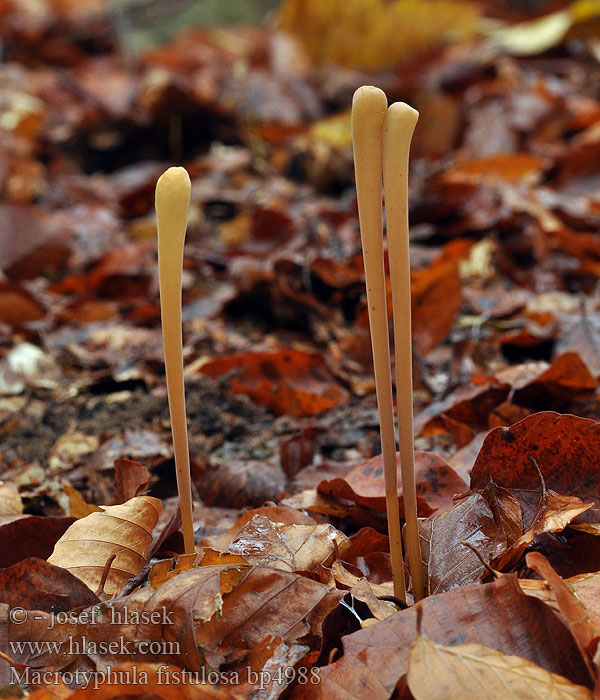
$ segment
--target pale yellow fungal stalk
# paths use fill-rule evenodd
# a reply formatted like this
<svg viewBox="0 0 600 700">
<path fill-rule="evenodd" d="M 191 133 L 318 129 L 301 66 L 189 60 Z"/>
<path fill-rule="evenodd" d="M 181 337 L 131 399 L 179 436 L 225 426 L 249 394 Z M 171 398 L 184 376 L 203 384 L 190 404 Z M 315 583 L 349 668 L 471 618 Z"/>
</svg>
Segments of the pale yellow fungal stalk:
<svg viewBox="0 0 600 700">
<path fill-rule="evenodd" d="M 389 108 L 384 122 L 383 145 L 383 172 L 389 265 L 392 288 L 395 353 L 396 395 L 398 416 L 399 444 L 406 529 L 406 545 L 415 601 L 421 600 L 424 596 L 424 587 L 417 522 L 417 511 L 413 440 L 413 407 L 411 305 L 408 211 L 408 176 L 410 143 L 419 116 L 417 111 L 404 103 L 394 103 Z"/>
<path fill-rule="evenodd" d="M 183 254 L 191 187 L 189 175 L 183 167 L 171 167 L 161 176 L 156 187 L 156 205 L 158 240 L 158 256 L 161 314 L 166 377 L 179 499 L 182 519 L 185 553 L 193 554 L 195 550 L 193 531 L 191 484 L 183 369 L 181 308 L 181 293 Z"/>
<path fill-rule="evenodd" d="M 352 133 L 358 206 L 365 270 L 365 276 L 371 336 L 385 483 L 387 515 L 394 588 L 394 594 L 402 600 L 406 599 L 402 545 L 397 488 L 396 455 L 394 430 L 392 389 L 383 249 L 382 210 L 381 190 L 382 184 L 382 130 L 387 108 L 387 98 L 379 88 L 364 86 L 355 91 L 352 108 Z"/>
</svg>

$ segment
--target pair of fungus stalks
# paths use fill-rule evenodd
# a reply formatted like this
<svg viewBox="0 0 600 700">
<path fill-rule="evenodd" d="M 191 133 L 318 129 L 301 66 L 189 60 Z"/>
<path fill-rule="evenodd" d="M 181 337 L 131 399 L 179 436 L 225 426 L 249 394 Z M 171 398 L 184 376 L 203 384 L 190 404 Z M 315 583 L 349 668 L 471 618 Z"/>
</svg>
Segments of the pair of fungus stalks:
<svg viewBox="0 0 600 700">
<path fill-rule="evenodd" d="M 407 188 L 409 147 L 419 113 L 404 103 L 396 103 L 387 108 L 387 98 L 379 88 L 365 86 L 355 92 L 352 109 L 352 130 L 359 215 L 365 265 L 365 273 L 385 479 L 387 512 L 395 595 L 405 601 L 406 595 L 397 487 L 395 438 L 383 247 L 381 183 L 386 194 L 386 209 L 388 252 L 392 289 L 399 441 L 406 527 L 406 540 L 415 599 L 420 600 L 424 593 L 417 525 L 413 446 L 412 371 Z M 166 377 L 185 550 L 186 554 L 194 554 L 191 487 L 183 372 L 181 313 L 181 281 L 184 243 L 191 188 L 189 175 L 181 166 L 167 169 L 158 181 L 156 191 L 159 279 Z"/>
</svg>

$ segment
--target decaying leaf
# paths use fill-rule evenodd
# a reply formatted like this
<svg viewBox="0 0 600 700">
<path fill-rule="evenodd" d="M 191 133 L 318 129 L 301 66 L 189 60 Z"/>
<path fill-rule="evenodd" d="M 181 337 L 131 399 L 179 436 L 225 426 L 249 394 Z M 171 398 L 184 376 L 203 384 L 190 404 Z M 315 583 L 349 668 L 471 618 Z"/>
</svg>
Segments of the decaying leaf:
<svg viewBox="0 0 600 700">
<path fill-rule="evenodd" d="M 545 557 L 537 552 L 533 552 L 527 555 L 527 565 L 546 580 L 553 593 L 559 610 L 575 641 L 580 649 L 583 658 L 587 664 L 591 678 L 595 677 L 592 661 L 597 649 L 599 630 L 594 627 L 584 606 L 570 587 L 553 569 Z"/>
<path fill-rule="evenodd" d="M 150 479 L 150 474 L 147 468 L 138 462 L 128 459 L 117 459 L 115 462 L 115 486 L 119 502 L 123 503 L 134 497 L 141 495 L 144 490 L 147 486 Z"/>
<path fill-rule="evenodd" d="M 131 499 L 122 505 L 106 506 L 101 513 L 93 513 L 73 524 L 57 542 L 48 562 L 66 569 L 83 581 L 93 592 L 98 589 L 110 557 L 114 554 L 116 557 L 112 563 L 104 587 L 104 592 L 109 595 L 118 594 L 123 588 L 128 579 L 136 575 L 145 565 L 148 548 L 152 540 L 152 532 L 163 504 L 157 499 L 146 495 Z"/>
<path fill-rule="evenodd" d="M 586 502 L 600 503 L 600 473 L 596 467 L 600 444 L 600 424 L 588 419 L 548 412 L 542 412 L 531 415 L 508 428 L 497 428 L 491 431 L 485 440 L 471 472 L 471 488 L 484 490 L 490 478 L 500 486 L 509 490 L 519 501 L 525 515 L 524 520 L 529 523 L 537 511 L 540 489 L 540 480 L 530 456 L 536 460 L 548 488 L 563 496 L 572 495 Z M 595 504 L 580 517 L 587 522 L 597 522 L 600 516 L 598 508 Z"/>
<path fill-rule="evenodd" d="M 34 557 L 46 559 L 52 554 L 55 544 L 76 520 L 70 517 L 50 517 L 19 515 L 0 518 L 0 567 L 8 567 L 29 557 Z"/>
<path fill-rule="evenodd" d="M 26 647 L 14 660 L 31 665 L 61 668 L 98 648 L 100 644 L 118 636 L 120 642 L 102 656 L 104 663 L 120 663 L 134 659 L 146 662 L 157 660 L 198 671 L 208 662 L 215 669 L 224 663 L 243 662 L 252 648 L 277 635 L 288 644 L 299 643 L 310 647 L 320 635 L 321 623 L 343 594 L 305 577 L 264 567 L 251 567 L 247 565 L 197 567 L 169 579 L 159 588 L 144 587 L 134 593 L 94 607 L 80 610 L 63 625 L 52 625 L 50 615 L 42 612 L 19 625 L 8 620 L 8 606 L 0 604 L 0 623 L 7 626 L 10 640 L 42 639 L 59 642 L 67 638 L 72 640 L 69 645 L 47 646 L 38 651 Z"/>
<path fill-rule="evenodd" d="M 75 608 L 93 605 L 98 599 L 83 582 L 71 573 L 42 559 L 30 557 L 9 567 L 0 569 L 0 602 L 15 607 L 23 607 L 29 610 L 42 610 L 53 613 L 66 612 Z"/>
<path fill-rule="evenodd" d="M 417 502 L 419 515 L 428 515 L 437 510 L 443 511 L 451 506 L 454 494 L 464 492 L 466 485 L 456 472 L 452 469 L 437 455 L 421 451 L 415 451 L 415 466 L 417 485 Z M 359 505 L 385 512 L 385 486 L 382 459 L 380 455 L 358 466 L 343 478 L 336 478 L 323 481 L 318 486 L 319 493 L 334 499 L 352 501 Z M 397 452 L 397 466 L 399 485 L 399 498 L 402 493 L 400 459 Z M 404 511 L 403 500 L 400 500 L 400 512 L 402 517 Z"/>
</svg>

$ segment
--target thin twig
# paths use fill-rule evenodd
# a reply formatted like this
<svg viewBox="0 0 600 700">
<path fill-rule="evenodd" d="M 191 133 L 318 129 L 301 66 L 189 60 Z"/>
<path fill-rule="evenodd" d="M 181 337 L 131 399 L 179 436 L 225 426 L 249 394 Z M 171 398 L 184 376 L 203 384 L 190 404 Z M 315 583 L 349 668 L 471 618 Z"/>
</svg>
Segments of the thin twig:
<svg viewBox="0 0 600 700">
<path fill-rule="evenodd" d="M 95 593 L 97 597 L 103 600 L 107 600 L 112 597 L 104 593 L 104 588 L 105 584 L 112 565 L 117 555 L 113 552 L 108 558 L 105 564 L 98 588 Z"/>
<path fill-rule="evenodd" d="M 120 596 L 128 595 L 130 593 L 145 582 L 151 567 L 149 561 L 144 568 L 135 576 L 129 579 L 126 584 L 123 590 L 121 591 Z"/>
</svg>

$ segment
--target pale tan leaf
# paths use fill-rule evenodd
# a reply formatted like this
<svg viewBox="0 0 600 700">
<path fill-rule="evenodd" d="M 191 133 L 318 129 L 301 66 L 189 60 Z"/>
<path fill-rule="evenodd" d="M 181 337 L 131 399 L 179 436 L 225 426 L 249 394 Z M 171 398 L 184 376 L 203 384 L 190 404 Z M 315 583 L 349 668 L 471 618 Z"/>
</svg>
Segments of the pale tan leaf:
<svg viewBox="0 0 600 700">
<path fill-rule="evenodd" d="M 515 656 L 507 655 L 479 644 L 468 644 L 453 646 L 441 646 L 420 634 L 411 648 L 409 657 L 408 684 L 415 700 L 485 700 L 569 700 L 591 700 L 592 694 L 587 688 L 572 683 L 564 677 L 549 672 L 528 660 Z"/>
<path fill-rule="evenodd" d="M 577 530 L 591 534 L 595 536 L 600 536 L 600 523 L 569 523 L 569 528 Z"/>
<path fill-rule="evenodd" d="M 121 505 L 105 506 L 101 513 L 93 513 L 73 523 L 55 545 L 53 553 L 48 559 L 50 563 L 68 570 L 87 585 L 94 591 L 98 589 L 106 564 L 111 555 L 116 554 L 103 589 L 109 595 L 118 594 L 123 588 L 128 579 L 139 573 L 146 563 L 147 552 L 152 540 L 152 532 L 162 508 L 160 500 L 147 496 L 138 496 Z"/>
<path fill-rule="evenodd" d="M 393 582 L 373 583 L 362 577 L 356 576 L 349 571 L 338 559 L 331 564 L 331 573 L 334 579 L 337 583 L 350 589 L 354 589 L 360 585 L 362 581 L 366 581 L 374 595 L 380 598 L 393 596 Z"/>
<path fill-rule="evenodd" d="M 68 498 L 69 506 L 69 510 L 68 515 L 79 519 L 87 516 L 92 513 L 97 512 L 102 512 L 102 509 L 92 504 L 87 503 L 80 492 L 67 484 L 64 487 L 64 492 Z"/>
</svg>

